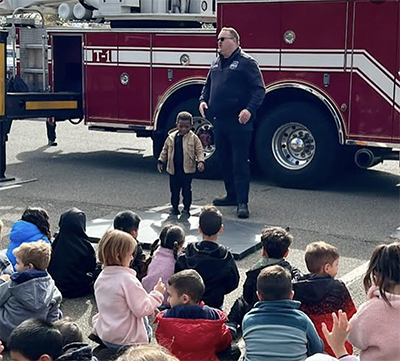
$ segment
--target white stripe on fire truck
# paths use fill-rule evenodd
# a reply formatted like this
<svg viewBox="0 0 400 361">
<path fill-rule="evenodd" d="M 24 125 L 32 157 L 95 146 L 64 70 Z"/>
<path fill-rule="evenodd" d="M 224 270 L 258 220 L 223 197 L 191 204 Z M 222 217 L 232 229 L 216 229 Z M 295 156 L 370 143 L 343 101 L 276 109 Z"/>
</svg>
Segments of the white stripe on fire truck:
<svg viewBox="0 0 400 361">
<path fill-rule="evenodd" d="M 353 53 L 340 49 L 281 49 L 247 49 L 245 50 L 257 60 L 262 70 L 275 70 L 279 68 L 283 71 L 312 71 L 343 72 L 345 63 L 345 53 L 347 57 L 345 72 L 351 68 L 391 105 L 394 88 L 393 80 L 395 80 L 395 101 L 396 109 L 400 109 L 400 81 L 370 54 L 365 49 L 356 49 Z M 171 66 L 180 67 L 180 55 L 187 54 L 190 58 L 190 68 L 207 69 L 215 57 L 215 49 L 159 48 L 154 48 L 151 55 L 150 48 L 144 47 L 111 47 L 87 46 L 84 52 L 86 65 L 111 66 L 116 66 L 120 64 L 127 67 L 149 67 L 151 59 L 153 67 L 159 68 Z M 95 62 L 95 55 L 105 57 L 104 52 L 111 50 L 111 57 L 109 62 Z"/>
</svg>

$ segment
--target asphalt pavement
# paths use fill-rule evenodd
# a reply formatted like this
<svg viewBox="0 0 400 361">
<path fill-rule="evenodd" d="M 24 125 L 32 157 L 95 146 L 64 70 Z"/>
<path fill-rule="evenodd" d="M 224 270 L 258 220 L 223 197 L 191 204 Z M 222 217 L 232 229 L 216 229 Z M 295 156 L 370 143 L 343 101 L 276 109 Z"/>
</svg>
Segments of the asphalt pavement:
<svg viewBox="0 0 400 361">
<path fill-rule="evenodd" d="M 57 230 L 59 217 L 67 208 L 78 207 L 86 213 L 88 221 L 125 209 L 141 211 L 157 208 L 163 209 L 169 201 L 168 175 L 158 173 L 151 152 L 151 140 L 139 139 L 134 135 L 125 133 L 119 134 L 88 131 L 85 125 L 74 126 L 68 122 L 59 123 L 57 129 L 58 147 L 47 147 L 45 121 L 15 121 L 7 143 L 7 176 L 17 177 L 18 183 L 3 184 L 0 188 L 0 218 L 5 223 L 4 236 L 0 248 L 6 248 L 8 241 L 7 235 L 13 222 L 19 219 L 26 206 L 41 206 L 49 212 L 53 232 Z M 361 277 L 374 246 L 382 242 L 390 242 L 389 237 L 400 224 L 399 178 L 400 172 L 398 162 L 388 161 L 368 170 L 347 174 L 338 169 L 338 177 L 317 190 L 299 190 L 279 188 L 258 175 L 253 176 L 250 193 L 250 219 L 239 222 L 251 222 L 260 231 L 266 225 L 289 226 L 295 238 L 288 259 L 292 264 L 306 271 L 303 259 L 305 246 L 310 242 L 322 240 L 336 245 L 341 253 L 339 277 L 346 281 L 357 306 L 366 299 L 361 284 Z M 91 297 L 64 301 L 62 307 L 65 314 L 78 321 L 87 336 L 90 332 L 91 318 L 96 311 L 95 300 Z M 211 203 L 213 197 L 224 194 L 223 181 L 195 179 L 193 183 L 193 204 L 200 206 Z M 247 270 L 258 260 L 260 254 L 256 252 L 237 262 L 243 281 Z M 225 207 L 221 209 L 226 220 L 237 221 L 234 207 Z M 226 311 L 240 293 L 240 288 L 226 298 Z"/>
</svg>

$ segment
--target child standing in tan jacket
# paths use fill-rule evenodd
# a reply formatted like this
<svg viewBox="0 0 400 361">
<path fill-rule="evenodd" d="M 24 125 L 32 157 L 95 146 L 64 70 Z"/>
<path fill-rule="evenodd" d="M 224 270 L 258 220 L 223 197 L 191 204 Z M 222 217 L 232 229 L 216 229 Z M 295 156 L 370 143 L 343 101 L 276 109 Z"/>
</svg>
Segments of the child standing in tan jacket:
<svg viewBox="0 0 400 361">
<path fill-rule="evenodd" d="M 193 125 L 193 118 L 190 113 L 183 111 L 177 115 L 176 125 L 177 129 L 172 130 L 165 141 L 164 145 L 158 160 L 158 171 L 162 173 L 166 162 L 166 170 L 170 177 L 171 204 L 172 206 L 171 215 L 179 215 L 180 212 L 178 208 L 180 199 L 180 192 L 182 191 L 184 210 L 183 208 L 182 214 L 188 217 L 190 216 L 190 208 L 192 201 L 192 197 L 191 182 L 196 169 L 200 172 L 204 172 L 204 153 L 202 144 L 199 138 L 191 129 Z"/>
</svg>

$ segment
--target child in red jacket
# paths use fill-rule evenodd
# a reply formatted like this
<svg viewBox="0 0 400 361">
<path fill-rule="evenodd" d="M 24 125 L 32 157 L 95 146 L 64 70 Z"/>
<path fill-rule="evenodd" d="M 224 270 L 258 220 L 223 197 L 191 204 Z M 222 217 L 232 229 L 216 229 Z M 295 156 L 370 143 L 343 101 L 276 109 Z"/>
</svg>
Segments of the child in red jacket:
<svg viewBox="0 0 400 361">
<path fill-rule="evenodd" d="M 189 361 L 200 361 L 204 360 L 217 361 L 219 360 L 216 353 L 229 349 L 232 339 L 230 332 L 225 324 L 226 316 L 221 310 L 212 308 L 205 305 L 201 300 L 205 288 L 203 280 L 197 271 L 190 269 L 175 273 L 168 281 L 168 286 L 169 302 L 172 308 L 163 312 L 159 313 L 155 321 L 158 325 L 155 335 L 159 344 L 165 347 L 175 356 L 180 360 Z"/>
</svg>

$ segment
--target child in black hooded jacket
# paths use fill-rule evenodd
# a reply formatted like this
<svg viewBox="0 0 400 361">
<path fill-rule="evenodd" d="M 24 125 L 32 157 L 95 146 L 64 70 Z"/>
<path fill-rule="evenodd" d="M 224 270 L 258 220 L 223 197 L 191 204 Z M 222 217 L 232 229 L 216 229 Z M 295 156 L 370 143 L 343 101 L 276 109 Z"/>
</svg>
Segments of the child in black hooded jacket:
<svg viewBox="0 0 400 361">
<path fill-rule="evenodd" d="M 97 266 L 95 251 L 86 232 L 86 214 L 77 208 L 72 208 L 61 215 L 59 223 L 59 232 L 52 245 L 52 254 L 50 263 L 48 269 L 63 297 L 70 298 L 80 297 L 89 294 L 93 292 L 93 285 L 96 277 L 100 271 Z"/>
<path fill-rule="evenodd" d="M 226 246 L 218 244 L 218 235 L 223 231 L 222 219 L 222 215 L 218 209 L 214 206 L 205 206 L 202 211 L 199 218 L 199 230 L 202 235 L 203 240 L 199 242 L 190 243 L 183 254 L 178 257 L 175 267 L 175 273 L 187 269 L 195 269 L 201 276 L 205 284 L 205 290 L 202 301 L 209 306 L 217 308 L 222 308 L 225 295 L 231 292 L 238 287 L 239 279 L 239 273 L 233 256 Z"/>
</svg>

